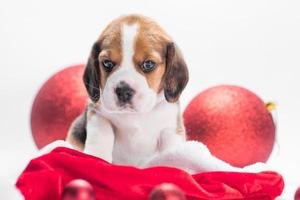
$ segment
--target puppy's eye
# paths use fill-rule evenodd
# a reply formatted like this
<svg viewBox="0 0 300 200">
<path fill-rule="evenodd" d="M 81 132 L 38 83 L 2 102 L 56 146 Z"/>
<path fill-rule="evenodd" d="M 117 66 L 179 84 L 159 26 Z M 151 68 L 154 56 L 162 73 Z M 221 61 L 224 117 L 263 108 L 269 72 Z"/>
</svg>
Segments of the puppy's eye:
<svg viewBox="0 0 300 200">
<path fill-rule="evenodd" d="M 109 72 L 112 71 L 112 70 L 115 66 L 116 64 L 112 61 L 108 59 L 106 59 L 102 61 L 102 64 L 105 70 Z"/>
<path fill-rule="evenodd" d="M 154 61 L 150 60 L 145 60 L 141 65 L 141 67 L 143 71 L 143 72 L 148 73 L 146 72 L 150 72 L 154 70 L 156 66 L 156 63 Z"/>
</svg>

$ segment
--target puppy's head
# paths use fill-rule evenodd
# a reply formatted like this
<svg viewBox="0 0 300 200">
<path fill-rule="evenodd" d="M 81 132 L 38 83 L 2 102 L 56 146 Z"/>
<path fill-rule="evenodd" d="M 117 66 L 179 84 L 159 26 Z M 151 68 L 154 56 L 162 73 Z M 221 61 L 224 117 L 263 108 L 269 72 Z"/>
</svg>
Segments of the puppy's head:
<svg viewBox="0 0 300 200">
<path fill-rule="evenodd" d="M 154 106 L 158 103 L 160 94 L 164 93 L 165 99 L 169 102 L 176 102 L 187 83 L 188 79 L 188 70 L 179 50 L 167 34 L 163 31 L 161 27 L 146 17 L 138 16 L 126 16 L 118 19 L 110 23 L 100 36 L 93 46 L 86 68 L 84 75 L 84 82 L 91 100 L 94 102 L 100 101 L 103 108 L 110 112 L 146 112 L 152 110 Z"/>
</svg>

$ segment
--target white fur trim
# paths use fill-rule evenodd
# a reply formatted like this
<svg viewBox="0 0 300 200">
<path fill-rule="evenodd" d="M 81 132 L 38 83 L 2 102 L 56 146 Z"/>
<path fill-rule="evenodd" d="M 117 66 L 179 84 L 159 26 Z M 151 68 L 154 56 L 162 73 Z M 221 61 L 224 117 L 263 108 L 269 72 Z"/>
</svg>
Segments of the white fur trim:
<svg viewBox="0 0 300 200">
<path fill-rule="evenodd" d="M 183 143 L 177 147 L 172 149 L 167 150 L 161 154 L 157 156 L 146 165 L 147 167 L 152 166 L 169 166 L 176 167 L 182 169 L 191 173 L 197 173 L 207 171 L 226 171 L 249 172 L 256 172 L 268 170 L 267 166 L 262 163 L 258 163 L 242 168 L 234 167 L 227 163 L 219 159 L 212 155 L 206 146 L 202 143 L 195 141 L 188 141 Z"/>
</svg>

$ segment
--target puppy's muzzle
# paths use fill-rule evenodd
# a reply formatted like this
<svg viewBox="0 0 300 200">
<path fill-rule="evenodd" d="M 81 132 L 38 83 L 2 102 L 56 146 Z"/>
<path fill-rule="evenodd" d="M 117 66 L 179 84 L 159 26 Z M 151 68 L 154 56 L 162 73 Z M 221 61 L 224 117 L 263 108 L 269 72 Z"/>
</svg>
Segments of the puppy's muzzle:
<svg viewBox="0 0 300 200">
<path fill-rule="evenodd" d="M 131 103 L 131 101 L 135 93 L 135 89 L 134 91 L 130 86 L 130 85 L 123 81 L 121 81 L 117 86 L 115 89 L 115 92 L 117 96 L 118 100 L 120 104 L 120 105 L 124 105 L 130 103 Z"/>
</svg>

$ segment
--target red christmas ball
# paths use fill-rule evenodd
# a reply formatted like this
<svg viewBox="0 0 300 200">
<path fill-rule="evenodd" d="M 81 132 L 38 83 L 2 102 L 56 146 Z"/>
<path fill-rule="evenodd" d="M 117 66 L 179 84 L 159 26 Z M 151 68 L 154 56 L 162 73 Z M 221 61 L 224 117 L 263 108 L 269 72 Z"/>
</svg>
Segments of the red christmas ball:
<svg viewBox="0 0 300 200">
<path fill-rule="evenodd" d="M 80 179 L 76 179 L 70 182 L 66 185 L 62 194 L 62 200 L 95 200 L 95 193 L 91 184 L 90 185 L 87 181 Z"/>
<path fill-rule="evenodd" d="M 266 162 L 273 148 L 275 136 L 275 125 L 271 114 L 266 107 L 264 103 L 257 95 L 246 89 L 238 86 L 223 85 L 210 88 L 199 94 L 193 99 L 184 111 L 184 123 L 186 128 L 188 139 L 200 141 L 207 145 L 212 154 L 222 160 L 234 166 L 243 167 L 258 162 Z"/>
<path fill-rule="evenodd" d="M 300 188 L 299 186 L 295 193 L 294 200 L 300 200 Z"/>
<path fill-rule="evenodd" d="M 173 184 L 169 183 L 164 183 L 160 185 L 159 185 L 154 188 L 150 194 L 148 199 L 151 200 L 184 200 L 186 199 L 184 194 L 180 188 Z"/>
<path fill-rule="evenodd" d="M 35 98 L 34 101 L 31 112 L 31 128 L 33 137 L 36 145 L 40 148 L 58 139 L 65 139 L 69 127 L 73 120 L 83 112 L 87 98 L 87 94 L 82 79 L 84 69 L 84 65 L 76 65 L 64 69 L 55 74 L 44 83 Z"/>
</svg>

